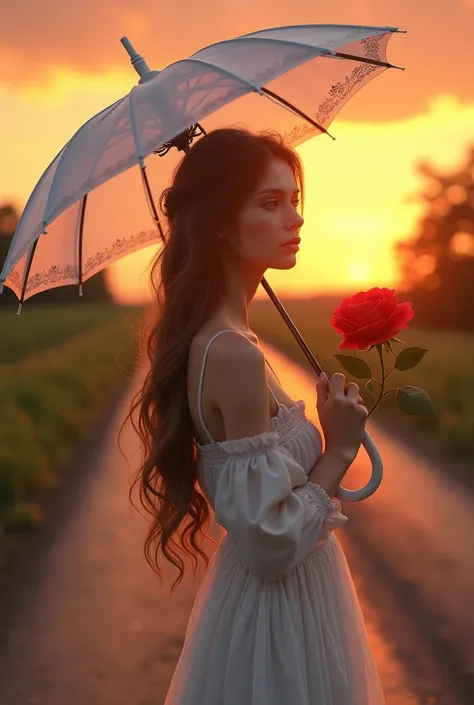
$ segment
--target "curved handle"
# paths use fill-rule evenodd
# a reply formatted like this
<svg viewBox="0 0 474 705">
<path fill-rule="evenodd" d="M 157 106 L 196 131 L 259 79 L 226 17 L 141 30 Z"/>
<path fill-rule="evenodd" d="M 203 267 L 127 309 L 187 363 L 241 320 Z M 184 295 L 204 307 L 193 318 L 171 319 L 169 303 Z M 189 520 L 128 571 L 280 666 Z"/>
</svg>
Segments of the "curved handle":
<svg viewBox="0 0 474 705">
<path fill-rule="evenodd" d="M 372 464 L 372 474 L 367 485 L 357 490 L 350 490 L 346 489 L 340 485 L 336 490 L 335 495 L 339 500 L 349 502 L 355 502 L 364 500 L 371 496 L 377 489 L 382 481 L 383 473 L 383 465 L 381 457 L 374 443 L 366 430 L 365 432 L 362 444 L 366 451 Z"/>
<path fill-rule="evenodd" d="M 383 466 L 381 457 L 374 443 L 367 432 L 365 431 L 362 443 L 367 452 L 372 464 L 372 475 L 367 485 L 357 490 L 348 490 L 340 485 L 335 492 L 335 496 L 342 501 L 354 502 L 364 500 L 373 494 L 379 486 L 381 482 L 383 473 Z M 272 289 L 264 276 L 260 282 L 284 320 L 303 352 L 318 376 L 322 374 L 323 370 L 306 343 L 286 310 Z"/>
</svg>

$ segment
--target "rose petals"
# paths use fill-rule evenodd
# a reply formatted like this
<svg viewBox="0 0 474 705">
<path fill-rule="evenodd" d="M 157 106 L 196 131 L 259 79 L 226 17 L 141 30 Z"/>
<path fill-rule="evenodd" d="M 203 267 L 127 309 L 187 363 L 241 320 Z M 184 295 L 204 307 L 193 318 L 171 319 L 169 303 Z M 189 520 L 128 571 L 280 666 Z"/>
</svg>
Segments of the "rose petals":
<svg viewBox="0 0 474 705">
<path fill-rule="evenodd" d="M 352 296 L 345 298 L 334 311 L 333 315 L 330 319 L 330 323 L 334 330 L 345 337 L 339 348 L 342 349 L 363 349 L 383 342 L 397 335 L 402 329 L 406 328 L 408 323 L 415 315 L 411 302 L 399 303 L 395 290 L 384 287 L 374 287 L 367 291 L 359 292 Z"/>
</svg>

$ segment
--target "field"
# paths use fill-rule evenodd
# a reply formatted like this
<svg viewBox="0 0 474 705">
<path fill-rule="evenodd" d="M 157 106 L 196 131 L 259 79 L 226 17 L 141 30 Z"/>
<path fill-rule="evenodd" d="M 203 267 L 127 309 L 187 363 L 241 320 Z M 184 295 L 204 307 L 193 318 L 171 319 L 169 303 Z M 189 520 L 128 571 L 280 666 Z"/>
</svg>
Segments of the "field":
<svg viewBox="0 0 474 705">
<path fill-rule="evenodd" d="M 142 308 L 121 308 L 111 305 L 84 305 L 78 306 L 25 308 L 21 317 L 17 317 L 11 308 L 0 312 L 0 383 L 1 395 L 0 418 L 0 533 L 23 530 L 41 524 L 43 518 L 39 498 L 44 491 L 58 484 L 70 458 L 78 443 L 88 435 L 94 423 L 100 416 L 111 394 L 131 376 L 137 357 L 137 327 L 140 323 Z"/>
<path fill-rule="evenodd" d="M 387 379 L 387 388 L 408 385 L 421 386 L 431 395 L 436 411 L 436 415 L 408 416 L 398 409 L 394 393 L 388 396 L 381 407 L 374 413 L 374 417 L 410 440 L 417 442 L 421 450 L 437 452 L 458 462 L 458 470 L 470 484 L 474 482 L 474 334 L 451 331 L 439 331 L 424 329 L 415 325 L 416 317 L 399 336 L 406 344 L 428 348 L 429 352 L 414 369 L 403 372 L 394 371 Z M 338 371 L 343 372 L 348 380 L 354 379 L 359 385 L 365 400 L 370 401 L 364 380 L 352 378 L 344 369 L 333 354 L 347 351 L 338 350 L 343 338 L 331 328 L 329 319 L 340 300 L 315 299 L 281 301 L 285 308 L 318 361 L 329 376 Z M 315 373 L 283 319 L 271 301 L 256 301 L 252 304 L 250 323 L 259 336 L 277 347 L 311 373 Z M 380 365 L 375 351 L 368 353 L 357 351 L 357 355 L 369 363 L 373 372 L 380 374 Z M 383 353 L 385 358 L 392 368 L 394 358 Z M 395 344 L 395 351 L 399 352 L 404 346 Z"/>
<path fill-rule="evenodd" d="M 50 306 L 25 308 L 20 318 L 12 308 L 0 311 L 0 534 L 26 530 L 42 524 L 41 496 L 62 481 L 74 450 L 87 437 L 104 410 L 111 394 L 131 376 L 138 356 L 138 333 L 142 325 L 143 308 L 80 304 L 66 307 Z M 387 382 L 389 388 L 409 384 L 422 387 L 430 394 L 436 409 L 436 415 L 413 417 L 399 411 L 393 394 L 373 416 L 418 447 L 460 464 L 455 466 L 460 478 L 474 489 L 474 334 L 432 331 L 412 325 L 399 335 L 407 344 L 429 348 L 425 358 L 412 371 L 392 373 Z M 336 371 L 344 371 L 333 354 L 339 352 L 340 336 L 329 326 L 329 318 L 338 300 L 314 299 L 284 301 L 285 308 L 329 377 Z M 255 301 L 251 307 L 250 325 L 262 339 L 276 346 L 312 374 L 312 368 L 271 301 Z M 376 354 L 358 353 L 369 362 L 374 372 L 380 372 Z M 363 380 L 356 380 L 369 403 Z"/>
</svg>

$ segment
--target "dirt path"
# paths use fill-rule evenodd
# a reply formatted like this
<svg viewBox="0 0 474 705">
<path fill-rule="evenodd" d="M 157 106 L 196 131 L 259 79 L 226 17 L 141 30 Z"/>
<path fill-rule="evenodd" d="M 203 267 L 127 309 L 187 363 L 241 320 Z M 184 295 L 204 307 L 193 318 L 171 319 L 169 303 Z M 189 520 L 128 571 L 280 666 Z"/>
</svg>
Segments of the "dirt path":
<svg viewBox="0 0 474 705">
<path fill-rule="evenodd" d="M 0 705 L 161 705 L 182 645 L 189 613 L 204 567 L 194 579 L 190 572 L 171 600 L 168 589 L 177 572 L 169 569 L 162 587 L 144 560 L 142 548 L 146 522 L 130 507 L 127 496 L 131 471 L 116 445 L 117 432 L 133 389 L 129 389 L 101 435 L 101 442 L 84 454 L 82 464 L 61 496 L 61 507 L 42 532 L 28 540 L 3 593 L 0 609 Z M 418 460 L 389 439 L 385 441 L 373 434 L 386 460 L 386 480 L 377 495 L 358 506 L 347 507 L 350 519 L 340 534 L 360 596 L 372 644 L 389 705 L 466 705 L 464 681 L 456 692 L 452 687 L 453 674 L 467 673 L 467 666 L 446 652 L 445 667 L 438 665 L 440 643 L 448 647 L 452 639 L 466 638 L 472 626 L 460 622 L 472 584 L 465 582 L 472 566 L 458 541 L 468 526 L 460 500 L 444 489 L 439 499 L 433 489 L 433 475 L 419 474 Z M 298 373 L 298 369 L 267 348 L 268 355 L 290 395 L 307 398 L 308 414 L 312 415 L 312 382 Z M 130 431 L 124 434 L 122 447 L 132 467 L 137 460 L 136 439 Z M 212 523 L 211 533 L 217 540 L 221 529 Z M 351 479 L 357 484 L 356 474 L 366 472 L 362 464 Z M 426 614 L 431 614 L 435 622 L 425 624 Z M 437 604 L 438 615 L 429 612 Z M 433 634 L 439 626 L 443 634 Z"/>
</svg>

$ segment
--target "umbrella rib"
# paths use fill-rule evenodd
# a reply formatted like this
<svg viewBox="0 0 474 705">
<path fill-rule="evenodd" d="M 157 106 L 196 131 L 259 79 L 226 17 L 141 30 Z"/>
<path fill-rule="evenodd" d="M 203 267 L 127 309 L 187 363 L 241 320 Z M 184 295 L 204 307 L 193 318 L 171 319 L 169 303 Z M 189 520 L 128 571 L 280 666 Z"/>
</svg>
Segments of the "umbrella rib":
<svg viewBox="0 0 474 705">
<path fill-rule="evenodd" d="M 29 274 L 36 249 L 39 239 L 40 235 L 34 242 L 29 253 L 25 268 L 25 272 L 24 279 L 20 296 L 20 300 L 17 315 L 21 315 L 22 306 L 24 301 L 24 297 L 28 280 Z"/>
<path fill-rule="evenodd" d="M 406 30 L 399 30 L 399 28 L 390 26 L 357 25 L 335 24 L 301 24 L 299 25 L 285 25 L 265 28 L 240 36 L 247 37 L 252 37 L 277 30 L 284 30 L 288 29 L 292 30 L 296 28 L 315 28 L 328 27 L 332 28 L 336 27 L 339 29 L 355 29 L 359 30 L 361 29 L 376 30 L 381 32 L 383 31 L 395 33 L 396 32 L 406 33 Z"/>
<path fill-rule="evenodd" d="M 313 50 L 322 54 L 334 54 L 335 51 L 326 47 L 317 46 L 304 42 L 298 42 L 285 39 L 270 37 L 256 37 L 244 35 L 230 40 L 227 40 L 213 44 L 200 50 L 190 57 L 194 59 L 201 53 L 220 44 L 244 43 L 246 41 L 262 42 L 268 44 L 275 44 L 289 46 L 296 48 Z M 311 58 L 317 58 L 318 54 Z"/>
<path fill-rule="evenodd" d="M 149 182 L 146 172 L 146 164 L 140 167 L 143 183 L 145 191 L 145 195 L 149 206 L 151 210 L 153 219 L 159 231 L 159 233 L 163 243 L 166 244 L 166 240 L 159 218 L 158 214 Z"/>
<path fill-rule="evenodd" d="M 129 100 L 129 115 L 132 129 L 132 133 L 134 138 L 136 152 L 141 167 L 143 160 L 142 147 L 140 137 L 134 117 L 134 94 L 137 87 L 136 86 L 131 89 Z"/>
<path fill-rule="evenodd" d="M 134 116 L 134 102 L 133 97 L 135 88 L 130 92 L 129 109 L 129 113 L 138 161 L 145 193 L 145 197 L 148 205 L 151 212 L 154 223 L 158 230 L 163 243 L 166 242 L 163 230 L 161 225 L 146 171 L 146 165 L 144 160 L 144 156 L 142 152 L 142 148 L 139 131 L 138 131 Z"/>
<path fill-rule="evenodd" d="M 307 43 L 290 41 L 289 40 L 272 38 L 261 37 L 243 36 L 228 41 L 233 41 L 237 42 L 245 40 L 262 41 L 269 43 L 285 44 L 286 45 L 311 49 L 321 52 L 320 56 L 323 56 L 327 58 L 342 58 L 348 60 L 353 60 L 378 66 L 389 68 L 394 68 L 400 70 L 404 70 L 403 68 L 392 64 L 375 59 L 339 52 L 326 47 L 315 46 Z M 316 56 L 312 58 L 319 58 Z"/>
<path fill-rule="evenodd" d="M 81 203 L 80 220 L 79 226 L 78 247 L 78 276 L 79 292 L 79 296 L 83 296 L 83 273 L 82 269 L 83 261 L 83 235 L 85 218 L 85 214 L 87 203 L 88 194 L 86 193 L 83 198 Z"/>
<path fill-rule="evenodd" d="M 322 132 L 326 134 L 334 140 L 335 139 L 323 126 L 316 122 L 302 111 L 292 104 L 283 98 L 272 91 L 266 88 L 262 87 L 262 91 L 269 96 L 273 98 L 284 106 L 288 108 L 307 121 L 314 127 L 318 129 Z"/>
<path fill-rule="evenodd" d="M 256 92 L 261 93 L 261 88 L 249 82 L 245 79 L 235 74 L 230 71 L 219 66 L 203 60 L 192 57 L 182 60 L 175 62 L 172 66 L 176 66 L 182 63 L 194 62 L 207 67 L 215 71 L 216 72 L 220 72 L 237 81 L 243 84 L 252 90 Z"/>
<path fill-rule="evenodd" d="M 289 40 L 278 38 L 261 36 L 265 33 L 276 30 L 295 29 L 295 25 L 287 25 L 277 27 L 267 28 L 226 40 L 222 40 L 203 47 L 193 54 L 193 57 L 206 50 L 221 45 L 248 39 L 255 40 L 273 41 L 278 42 L 292 44 L 300 46 L 312 47 L 313 46 L 300 42 L 293 42 Z M 371 36 L 379 36 L 383 33 L 406 33 L 406 30 L 401 30 L 395 27 L 373 26 L 366 26 L 365 29 L 372 30 L 381 30 Z M 327 27 L 334 27 L 359 29 L 362 27 L 355 25 L 326 25 Z M 307 25 L 299 25 L 296 27 L 307 28 Z M 309 25 L 311 27 L 321 27 L 321 25 Z"/>
<path fill-rule="evenodd" d="M 399 70 L 404 70 L 404 68 L 390 64 L 389 62 L 385 62 L 374 59 L 338 52 L 333 52 L 335 53 L 327 58 L 341 58 L 347 60 L 352 60 L 373 65 L 388 68 L 393 68 Z"/>
<path fill-rule="evenodd" d="M 98 118 L 108 110 L 114 109 L 125 100 L 127 96 L 125 96 L 114 103 L 108 106 L 101 111 L 90 118 L 76 131 L 63 148 L 60 153 L 61 157 L 59 161 L 50 186 L 47 197 L 42 220 L 44 227 L 50 223 L 51 221 L 46 218 L 51 199 L 51 196 L 57 180 L 58 172 L 61 168 L 61 163 L 71 147 L 74 141 L 92 121 Z M 55 215 L 56 218 L 61 213 Z"/>
</svg>

